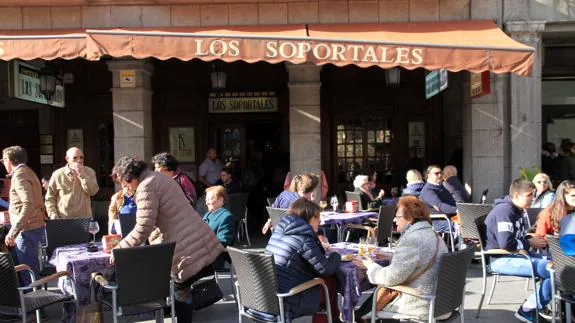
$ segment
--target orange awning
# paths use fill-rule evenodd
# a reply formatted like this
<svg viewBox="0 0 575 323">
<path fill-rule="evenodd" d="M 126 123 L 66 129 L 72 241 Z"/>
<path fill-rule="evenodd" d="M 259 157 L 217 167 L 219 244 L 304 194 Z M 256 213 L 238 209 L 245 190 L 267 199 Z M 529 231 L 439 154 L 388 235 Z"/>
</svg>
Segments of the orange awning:
<svg viewBox="0 0 575 323">
<path fill-rule="evenodd" d="M 0 60 L 9 60 L 18 58 L 24 60 L 41 59 L 50 60 L 58 58 L 71 59 L 81 57 L 85 57 L 86 41 L 86 35 L 84 30 L 61 30 L 47 31 L 43 30 L 39 31 L 28 30 L 26 31 L 0 31 Z"/>
</svg>

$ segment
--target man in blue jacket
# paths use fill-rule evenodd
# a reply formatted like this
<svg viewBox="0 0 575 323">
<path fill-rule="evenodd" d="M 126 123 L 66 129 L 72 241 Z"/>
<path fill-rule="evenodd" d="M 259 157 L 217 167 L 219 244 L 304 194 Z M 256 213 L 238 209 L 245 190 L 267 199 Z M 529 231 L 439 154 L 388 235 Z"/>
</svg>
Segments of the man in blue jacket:
<svg viewBox="0 0 575 323">
<path fill-rule="evenodd" d="M 525 179 L 515 179 L 511 185 L 509 191 L 509 196 L 496 200 L 493 208 L 485 220 L 486 230 L 486 250 L 499 249 L 527 254 L 530 248 L 546 248 L 546 241 L 542 237 L 526 235 L 528 229 L 526 208 L 530 207 L 535 191 L 535 185 Z M 490 268 L 492 272 L 507 275 L 526 277 L 531 277 L 531 270 L 534 269 L 536 277 L 543 278 L 538 291 L 539 299 L 539 304 L 537 304 L 535 294 L 530 295 L 515 314 L 516 318 L 523 322 L 535 322 L 536 307 L 540 308 L 540 314 L 546 314 L 546 305 L 550 302 L 552 294 L 549 273 L 546 269 L 548 261 L 541 258 L 540 254 L 532 253 L 530 261 L 520 256 L 514 255 L 508 255 L 490 258 Z"/>
<path fill-rule="evenodd" d="M 442 170 L 438 165 L 430 165 L 427 169 L 427 181 L 420 193 L 420 198 L 430 209 L 432 214 L 444 214 L 450 217 L 457 215 L 456 203 L 452 195 L 442 184 L 443 181 Z M 443 220 L 433 220 L 433 226 L 436 232 L 449 232 L 447 221 Z"/>
</svg>

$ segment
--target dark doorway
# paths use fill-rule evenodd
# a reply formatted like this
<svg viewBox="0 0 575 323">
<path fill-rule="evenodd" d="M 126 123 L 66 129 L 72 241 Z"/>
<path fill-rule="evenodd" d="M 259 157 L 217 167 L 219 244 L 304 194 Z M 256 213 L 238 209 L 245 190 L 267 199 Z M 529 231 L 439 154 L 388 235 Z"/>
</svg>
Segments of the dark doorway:
<svg viewBox="0 0 575 323">
<path fill-rule="evenodd" d="M 39 118 L 37 110 L 23 110 L 19 111 L 4 111 L 0 112 L 0 144 L 0 150 L 10 146 L 18 145 L 26 149 L 28 156 L 28 161 L 27 165 L 33 169 L 38 174 L 40 174 L 40 160 L 39 127 Z M 0 168 L 0 178 L 5 177 L 6 171 L 2 164 Z"/>
</svg>

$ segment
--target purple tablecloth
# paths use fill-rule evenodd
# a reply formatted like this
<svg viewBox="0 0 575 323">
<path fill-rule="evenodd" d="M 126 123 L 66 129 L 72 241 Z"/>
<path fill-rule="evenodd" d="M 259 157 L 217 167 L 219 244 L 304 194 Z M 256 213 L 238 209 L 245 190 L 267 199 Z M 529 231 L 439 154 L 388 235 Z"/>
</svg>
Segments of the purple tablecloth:
<svg viewBox="0 0 575 323">
<path fill-rule="evenodd" d="M 341 262 L 338 273 L 338 281 L 340 288 L 339 292 L 343 295 L 343 306 L 342 311 L 343 317 L 346 322 L 352 322 L 353 316 L 353 310 L 358 303 L 361 296 L 362 291 L 360 287 L 362 282 L 366 279 L 366 271 L 356 266 L 352 261 Z M 354 243 L 338 243 L 332 245 L 330 249 L 331 252 L 337 252 L 341 254 L 358 253 L 358 245 Z M 376 262 L 383 266 L 387 266 L 389 263 L 389 259 L 383 260 L 376 260 Z M 384 249 L 378 248 L 378 250 L 386 250 Z"/>
<path fill-rule="evenodd" d="M 360 223 L 367 218 L 373 217 L 377 217 L 379 213 L 375 212 L 363 211 L 364 212 L 348 213 L 344 213 L 322 212 L 321 215 L 321 220 L 320 224 L 323 225 L 333 225 L 331 224 L 339 225 L 353 223 Z"/>
<path fill-rule="evenodd" d="M 78 299 L 80 305 L 87 305 L 90 301 L 90 288 L 91 274 L 94 272 L 100 272 L 109 280 L 114 272 L 114 265 L 109 264 L 110 254 L 103 253 L 101 243 L 98 243 L 98 252 L 86 252 L 86 244 L 68 246 L 56 248 L 53 253 L 50 263 L 56 267 L 57 271 L 67 271 L 71 273 L 76 283 L 76 288 Z M 72 288 L 66 279 L 61 278 L 58 284 L 59 288 L 65 293 L 72 294 Z"/>
</svg>

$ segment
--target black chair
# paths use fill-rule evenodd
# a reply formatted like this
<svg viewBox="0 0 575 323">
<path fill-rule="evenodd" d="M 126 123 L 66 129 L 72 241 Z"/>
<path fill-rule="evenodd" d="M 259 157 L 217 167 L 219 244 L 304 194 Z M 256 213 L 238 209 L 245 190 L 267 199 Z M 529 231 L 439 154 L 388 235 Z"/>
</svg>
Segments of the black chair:
<svg viewBox="0 0 575 323">
<path fill-rule="evenodd" d="M 416 289 L 402 285 L 383 287 L 385 286 L 378 286 L 374 293 L 375 296 L 381 288 L 390 288 L 424 300 L 430 303 L 428 318 L 429 322 L 434 322 L 439 318 L 447 316 L 451 314 L 448 319 L 452 320 L 459 314 L 461 322 L 464 322 L 464 305 L 466 278 L 470 262 L 473 257 L 474 252 L 473 248 L 469 247 L 456 252 L 442 254 L 439 260 L 439 269 L 433 294 L 427 295 L 422 294 Z M 379 318 L 410 319 L 410 317 L 391 313 L 379 312 L 376 310 L 377 302 L 377 297 L 373 297 L 371 322 L 375 323 Z"/>
<path fill-rule="evenodd" d="M 460 227 L 460 237 L 464 239 L 471 239 L 475 241 L 479 241 L 480 237 L 476 227 L 475 220 L 482 216 L 487 216 L 492 209 L 492 205 L 488 204 L 462 203 L 457 203 L 457 208 L 461 224 Z"/>
<path fill-rule="evenodd" d="M 113 249 L 113 254 L 115 261 L 115 282 L 109 282 L 99 273 L 92 273 L 93 280 L 112 293 L 103 298 L 102 303 L 112 309 L 113 321 L 117 323 L 119 316 L 126 316 L 140 314 L 148 312 L 156 312 L 156 322 L 163 322 L 163 310 L 165 305 L 170 305 L 172 322 L 175 322 L 174 291 L 174 282 L 171 278 L 172 261 L 175 247 L 175 242 L 121 249 Z"/>
<path fill-rule="evenodd" d="M 377 238 L 377 242 L 379 246 L 383 246 L 387 243 L 391 247 L 393 235 L 394 218 L 397 210 L 397 207 L 394 205 L 389 205 L 385 206 L 381 206 L 379 211 L 377 227 L 376 226 Z"/>
<path fill-rule="evenodd" d="M 292 296 L 319 285 L 321 286 L 326 300 L 326 313 L 328 318 L 328 322 L 332 322 L 331 311 L 331 305 L 329 300 L 327 287 L 321 278 L 314 278 L 293 288 L 288 293 L 279 293 L 277 278 L 274 260 L 271 254 L 251 252 L 230 247 L 228 247 L 228 251 L 231 257 L 235 267 L 237 276 L 236 288 L 239 314 L 238 315 L 238 322 L 242 323 L 242 318 L 246 317 L 259 322 L 285 322 L 285 316 L 283 299 L 287 297 Z M 269 320 L 259 317 L 254 316 L 254 310 L 260 312 L 266 313 L 271 316 Z"/>
<path fill-rule="evenodd" d="M 36 312 L 37 322 L 41 322 L 40 309 L 53 304 L 64 302 L 76 302 L 77 307 L 77 302 L 75 286 L 73 279 L 67 271 L 59 272 L 36 281 L 34 273 L 28 265 L 22 265 L 14 266 L 13 260 L 11 254 L 7 253 L 0 253 L 0 314 L 15 317 L 21 317 L 23 323 L 26 323 L 29 314 Z M 59 279 L 61 277 L 66 277 L 71 280 L 73 295 L 66 295 L 59 293 L 40 289 L 36 289 L 42 286 L 53 280 Z M 19 281 L 17 276 L 17 272 L 26 271 L 31 277 L 32 282 L 29 286 L 23 287 L 19 287 Z"/>
<path fill-rule="evenodd" d="M 266 198 L 268 206 L 270 206 L 271 207 L 275 201 L 276 199 L 276 197 L 270 197 Z"/>
<path fill-rule="evenodd" d="M 495 256 L 514 255 L 518 257 L 523 257 L 531 262 L 529 255 L 501 249 L 495 249 L 485 250 L 486 242 L 486 229 L 485 220 L 487 216 L 486 215 L 475 218 L 475 224 L 480 244 L 480 251 L 483 277 L 481 298 L 479 302 L 476 317 L 478 319 L 484 298 L 486 289 L 486 283 L 488 267 L 488 261 L 490 256 Z M 492 285 L 488 299 L 488 304 L 490 304 L 496 284 L 500 275 L 504 275 L 494 272 L 488 272 L 494 276 Z M 535 277 L 535 269 L 531 266 L 531 277 L 524 277 L 533 279 L 533 282 L 536 282 Z M 537 302 L 539 304 L 538 293 L 535 293 Z M 536 319 L 538 319 L 538 311 L 536 308 Z"/>
<path fill-rule="evenodd" d="M 285 216 L 287 213 L 287 209 L 282 209 L 269 207 L 265 207 L 271 220 L 272 224 L 272 228 L 274 228 L 281 219 L 281 217 Z"/>
<path fill-rule="evenodd" d="M 346 198 L 346 202 L 353 201 L 357 201 L 359 209 L 362 210 L 363 210 L 362 204 L 361 202 L 361 198 L 359 193 L 349 191 L 345 191 Z"/>
<path fill-rule="evenodd" d="M 529 222 L 529 226 L 530 228 L 534 226 L 536 224 L 538 215 L 544 209 L 542 208 L 527 208 L 526 210 L 528 217 Z"/>
<path fill-rule="evenodd" d="M 228 203 L 230 211 L 236 220 L 238 224 L 237 233 L 237 241 L 241 241 L 241 237 L 245 236 L 249 246 L 251 247 L 251 243 L 248 231 L 248 215 L 247 204 L 249 193 L 241 193 L 239 194 L 230 194 L 228 197 Z"/>
<path fill-rule="evenodd" d="M 557 300 L 564 301 L 566 306 L 565 310 L 566 318 L 560 322 L 572 322 L 571 313 L 571 303 L 575 303 L 575 298 L 571 295 L 575 295 L 575 256 L 566 256 L 560 246 L 560 242 L 558 237 L 550 235 L 547 235 L 548 246 L 552 257 L 552 268 L 547 268 L 551 272 L 552 296 L 553 294 L 552 307 L 552 323 L 556 322 L 557 312 Z"/>
<path fill-rule="evenodd" d="M 136 224 L 136 215 L 119 215 L 119 218 L 122 235 L 124 237 L 128 235 L 134 228 Z"/>
</svg>

